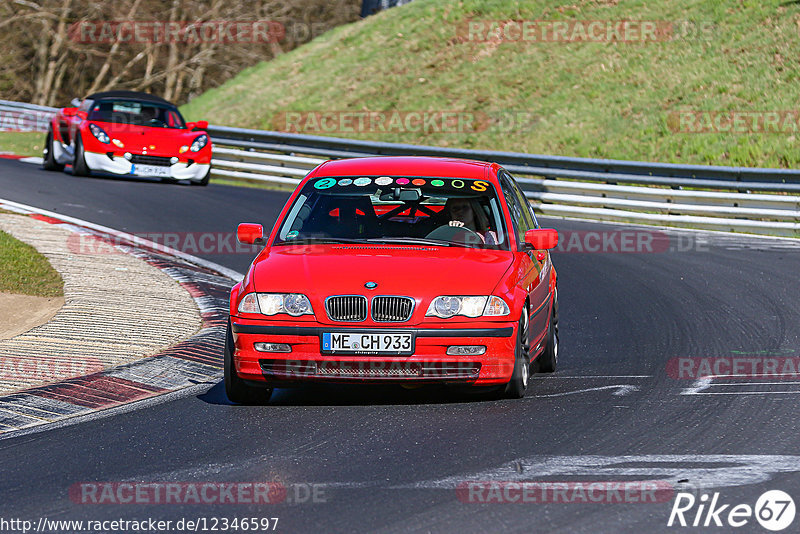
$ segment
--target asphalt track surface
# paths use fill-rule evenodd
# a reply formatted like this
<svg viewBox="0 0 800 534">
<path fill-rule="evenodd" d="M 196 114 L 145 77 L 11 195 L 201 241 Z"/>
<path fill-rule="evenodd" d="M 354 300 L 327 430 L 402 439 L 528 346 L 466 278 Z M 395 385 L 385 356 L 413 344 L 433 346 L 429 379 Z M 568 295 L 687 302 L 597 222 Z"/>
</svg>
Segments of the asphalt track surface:
<svg viewBox="0 0 800 534">
<path fill-rule="evenodd" d="M 0 441 L 0 518 L 47 519 L 147 519 L 279 517 L 278 532 L 594 532 L 724 531 L 716 528 L 667 528 L 672 502 L 615 504 L 567 503 L 477 503 L 460 501 L 454 488 L 466 480 L 603 481 L 658 479 L 698 494 L 719 492 L 721 503 L 753 505 L 765 490 L 780 489 L 800 499 L 798 380 L 723 380 L 710 385 L 670 377 L 667 362 L 675 357 L 797 356 L 800 333 L 798 287 L 800 249 L 780 241 L 671 231 L 670 242 L 690 250 L 649 253 L 555 253 L 561 313 L 560 369 L 555 375 L 537 376 L 525 399 L 512 401 L 477 400 L 447 390 L 330 386 L 278 391 L 269 406 L 231 406 L 221 384 L 211 384 L 208 390 L 130 412 Z M 132 232 L 228 232 L 240 221 L 262 222 L 269 228 L 286 198 L 286 193 L 213 185 L 203 188 L 133 180 L 74 177 L 14 161 L 0 161 L 0 197 Z M 79 482 L 246 482 L 281 481 L 289 490 L 287 501 L 271 505 L 79 504 L 70 500 L 69 489 Z M 543 220 L 563 233 L 575 231 L 611 232 L 623 227 L 575 221 Z M 203 256 L 240 272 L 247 268 L 250 254 Z M 766 532 L 753 518 L 738 532 Z M 317 489 L 317 502 L 303 502 L 308 484 Z M 800 518 L 786 531 L 796 531 Z"/>
</svg>

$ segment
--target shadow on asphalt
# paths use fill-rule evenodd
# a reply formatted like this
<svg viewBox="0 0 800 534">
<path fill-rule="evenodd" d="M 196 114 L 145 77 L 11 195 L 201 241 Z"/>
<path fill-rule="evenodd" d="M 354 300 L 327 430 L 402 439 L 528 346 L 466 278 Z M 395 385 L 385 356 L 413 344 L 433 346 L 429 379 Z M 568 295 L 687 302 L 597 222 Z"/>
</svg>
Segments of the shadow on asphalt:
<svg viewBox="0 0 800 534">
<path fill-rule="evenodd" d="M 495 402 L 492 392 L 482 391 L 471 391 L 466 387 L 450 387 L 438 385 L 429 385 L 408 389 L 398 385 L 309 384 L 293 388 L 284 388 L 276 389 L 266 406 L 359 406 L 392 405 L 443 404 L 485 402 Z M 207 404 L 236 406 L 226 396 L 223 382 L 220 381 L 203 394 L 196 397 Z"/>
</svg>

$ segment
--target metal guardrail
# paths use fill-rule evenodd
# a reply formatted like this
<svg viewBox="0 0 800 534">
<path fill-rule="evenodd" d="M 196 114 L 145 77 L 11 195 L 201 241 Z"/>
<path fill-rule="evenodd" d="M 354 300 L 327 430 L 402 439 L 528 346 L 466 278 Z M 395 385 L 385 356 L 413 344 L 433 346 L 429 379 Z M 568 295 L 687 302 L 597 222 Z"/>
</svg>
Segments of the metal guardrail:
<svg viewBox="0 0 800 534">
<path fill-rule="evenodd" d="M 289 185 L 297 184 L 310 170 L 327 159 L 381 155 L 417 155 L 473 159 L 499 163 L 515 176 L 538 211 L 544 215 L 584 218 L 607 221 L 651 224 L 800 237 L 800 170 L 690 165 L 551 156 L 506 152 L 449 148 L 368 141 L 236 128 L 212 125 L 207 128 L 214 144 L 212 176 Z M 30 114 L 34 116 L 49 116 L 57 109 L 0 100 L 0 113 Z"/>
<path fill-rule="evenodd" d="M 212 175 L 295 185 L 312 168 L 327 159 L 381 155 L 418 155 L 474 159 L 499 163 L 515 176 L 538 211 L 545 215 L 754 233 L 796 237 L 800 236 L 800 170 L 707 166 L 564 157 L 376 142 L 214 126 L 207 128 L 215 145 Z"/>
</svg>

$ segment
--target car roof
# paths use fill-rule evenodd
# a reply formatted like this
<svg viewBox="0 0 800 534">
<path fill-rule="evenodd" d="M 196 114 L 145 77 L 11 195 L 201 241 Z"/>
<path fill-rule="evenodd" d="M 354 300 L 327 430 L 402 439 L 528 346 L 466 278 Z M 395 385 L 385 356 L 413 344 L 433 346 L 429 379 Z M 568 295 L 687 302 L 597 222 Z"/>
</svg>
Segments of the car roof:
<svg viewBox="0 0 800 534">
<path fill-rule="evenodd" d="M 116 91 L 110 91 L 95 93 L 86 97 L 88 99 L 96 101 L 99 100 L 115 98 L 121 98 L 139 101 L 166 104 L 174 106 L 172 103 L 160 97 L 143 92 L 118 90 Z"/>
<path fill-rule="evenodd" d="M 317 168 L 314 177 L 335 176 L 382 175 L 440 177 L 451 177 L 471 179 L 489 179 L 493 173 L 487 173 L 487 169 L 497 165 L 485 162 L 464 159 L 418 156 L 377 156 L 370 157 L 334 160 L 328 161 Z"/>
</svg>

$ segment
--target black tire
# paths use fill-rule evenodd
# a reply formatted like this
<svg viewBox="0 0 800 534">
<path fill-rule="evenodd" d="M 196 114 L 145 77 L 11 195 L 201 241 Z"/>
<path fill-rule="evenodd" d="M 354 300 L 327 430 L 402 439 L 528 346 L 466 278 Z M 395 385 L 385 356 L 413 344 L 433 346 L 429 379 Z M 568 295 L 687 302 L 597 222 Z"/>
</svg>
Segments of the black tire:
<svg viewBox="0 0 800 534">
<path fill-rule="evenodd" d="M 226 394 L 229 400 L 237 404 L 252 405 L 264 404 L 270 399 L 272 392 L 272 388 L 252 386 L 240 378 L 235 371 L 233 360 L 234 342 L 231 330 L 230 319 L 227 326 L 224 359 L 224 382 Z"/>
<path fill-rule="evenodd" d="M 45 142 L 45 149 L 46 151 L 43 155 L 43 169 L 50 171 L 63 171 L 65 166 L 56 162 L 53 147 L 54 142 L 53 137 L 52 130 L 49 130 Z"/>
<path fill-rule="evenodd" d="M 199 186 L 207 186 L 209 182 L 210 178 L 210 167 L 209 170 L 205 176 L 199 181 L 190 181 L 191 186 L 192 185 Z"/>
<path fill-rule="evenodd" d="M 527 304 L 524 309 L 519 323 L 517 339 L 515 349 L 515 354 L 514 369 L 511 378 L 507 384 L 504 391 L 504 396 L 508 398 L 516 399 L 524 397 L 526 391 L 530 380 L 530 365 L 529 356 L 525 349 L 528 332 L 528 321 Z"/>
<path fill-rule="evenodd" d="M 73 165 L 73 175 L 78 176 L 89 176 L 90 170 L 86 164 L 83 145 L 80 135 L 77 135 L 75 142 L 75 155 Z"/>
<path fill-rule="evenodd" d="M 558 315 L 556 306 L 554 305 L 552 314 L 549 323 L 546 345 L 542 354 L 535 360 L 536 368 L 536 372 L 543 373 L 552 373 L 556 371 L 558 362 L 558 345 L 559 341 L 558 334 Z"/>
</svg>

